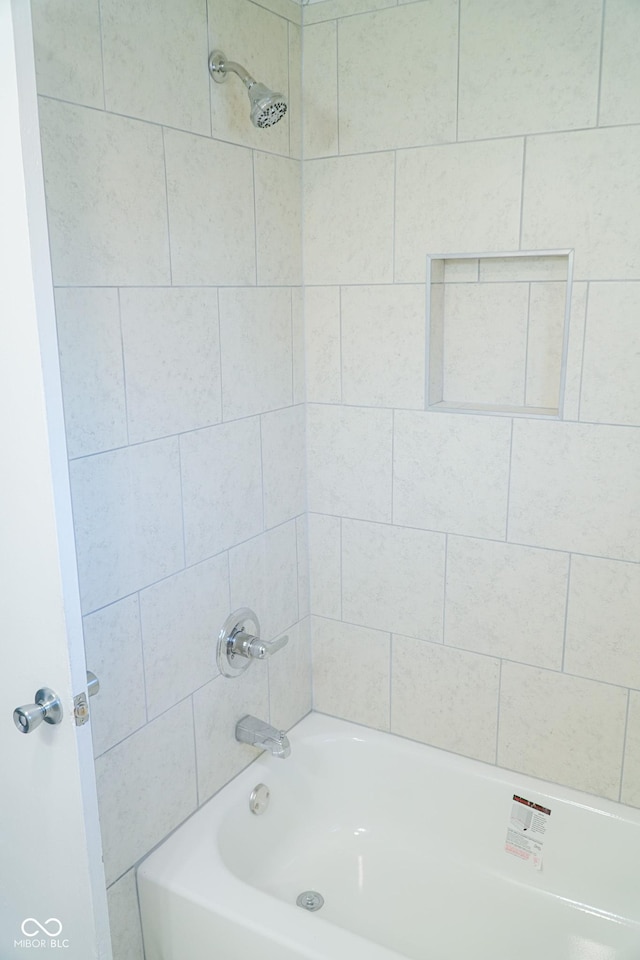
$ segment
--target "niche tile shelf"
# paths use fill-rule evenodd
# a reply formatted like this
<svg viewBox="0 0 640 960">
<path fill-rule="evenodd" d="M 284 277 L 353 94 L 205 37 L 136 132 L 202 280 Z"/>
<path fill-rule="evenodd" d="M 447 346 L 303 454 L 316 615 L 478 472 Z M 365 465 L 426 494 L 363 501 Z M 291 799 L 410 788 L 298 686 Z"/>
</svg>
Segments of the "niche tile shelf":
<svg viewBox="0 0 640 960">
<path fill-rule="evenodd" d="M 573 249 L 535 251 L 430 254 L 427 258 L 427 408 L 435 411 L 466 412 L 561 419 L 563 411 L 573 268 Z"/>
</svg>

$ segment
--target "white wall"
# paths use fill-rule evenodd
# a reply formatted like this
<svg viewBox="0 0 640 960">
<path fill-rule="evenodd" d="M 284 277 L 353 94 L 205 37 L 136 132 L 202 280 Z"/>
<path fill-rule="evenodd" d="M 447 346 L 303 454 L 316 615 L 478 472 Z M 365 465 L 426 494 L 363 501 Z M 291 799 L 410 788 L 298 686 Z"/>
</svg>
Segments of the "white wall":
<svg viewBox="0 0 640 960">
<path fill-rule="evenodd" d="M 91 705 L 105 867 L 108 882 L 115 960 L 138 960 L 142 955 L 133 867 L 148 851 L 258 754 L 234 741 L 235 720 L 250 711 L 286 729 L 309 710 L 311 691 L 307 609 L 300 271 L 300 10 L 288 0 L 277 14 L 248 0 L 223 0 L 146 3 L 141 0 L 41 0 L 33 5 L 45 175 L 87 662 L 101 680 L 100 695 Z M 218 631 L 231 610 L 247 605 L 257 610 L 266 639 L 288 632 L 291 643 L 270 664 L 255 664 L 241 680 L 219 677 L 214 656 Z M 260 79 L 291 96 L 290 117 L 272 130 L 258 131 L 250 126 L 247 93 L 233 77 L 223 87 L 210 83 L 207 53 L 216 45 L 246 64 Z"/>
<path fill-rule="evenodd" d="M 436 746 L 640 806 L 640 661 L 637 656 L 640 597 L 640 85 L 640 6 L 633 0 L 607 0 L 604 19 L 602 0 L 456 0 L 328 0 L 304 9 L 305 254 L 311 594 L 315 708 L 431 743 Z M 427 253 L 576 248 L 564 421 L 425 411 L 425 265 Z M 473 378 L 488 383 L 496 356 L 478 352 Z"/>
</svg>

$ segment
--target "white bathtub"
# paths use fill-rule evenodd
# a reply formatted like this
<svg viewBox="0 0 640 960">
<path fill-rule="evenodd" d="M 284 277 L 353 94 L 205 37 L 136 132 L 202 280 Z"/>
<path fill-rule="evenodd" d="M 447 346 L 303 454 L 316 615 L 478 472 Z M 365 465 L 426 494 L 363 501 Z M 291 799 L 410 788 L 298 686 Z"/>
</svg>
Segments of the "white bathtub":
<svg viewBox="0 0 640 960">
<path fill-rule="evenodd" d="M 640 812 L 356 725 L 312 713 L 290 733 L 292 755 L 284 761 L 263 755 L 227 786 L 145 860 L 137 872 L 147 960 L 460 960 L 640 960 Z M 514 795 L 551 811 L 550 817 L 539 810 L 541 869 L 504 849 L 510 828 L 527 844 L 526 825 L 536 808 L 514 802 Z M 267 811 L 258 817 L 249 811 L 249 794 L 262 781 L 272 794 Z M 298 893 L 315 889 L 326 899 L 322 909 L 312 914 L 295 905 Z"/>
</svg>

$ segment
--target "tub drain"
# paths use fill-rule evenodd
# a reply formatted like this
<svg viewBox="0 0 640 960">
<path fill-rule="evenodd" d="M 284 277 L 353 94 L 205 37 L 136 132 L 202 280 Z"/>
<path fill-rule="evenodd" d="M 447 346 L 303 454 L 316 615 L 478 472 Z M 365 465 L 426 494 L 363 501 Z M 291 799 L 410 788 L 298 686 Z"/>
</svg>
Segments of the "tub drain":
<svg viewBox="0 0 640 960">
<path fill-rule="evenodd" d="M 312 912 L 319 910 L 324 905 L 324 899 L 317 891 L 303 891 L 297 898 L 296 902 L 298 906 Z"/>
</svg>

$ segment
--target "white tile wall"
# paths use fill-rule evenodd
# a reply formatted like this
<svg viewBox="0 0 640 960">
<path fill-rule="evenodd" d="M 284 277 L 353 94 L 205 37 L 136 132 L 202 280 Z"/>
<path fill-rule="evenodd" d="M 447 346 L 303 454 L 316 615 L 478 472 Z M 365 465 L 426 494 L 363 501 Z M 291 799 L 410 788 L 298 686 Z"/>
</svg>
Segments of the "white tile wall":
<svg viewBox="0 0 640 960">
<path fill-rule="evenodd" d="M 342 615 L 346 621 L 384 630 L 400 632 L 416 637 L 441 642 L 444 590 L 445 537 L 441 535 L 383 524 L 344 520 L 342 526 Z"/>
<path fill-rule="evenodd" d="M 309 509 L 318 513 L 341 514 L 357 518 L 384 521 L 391 521 L 392 475 L 392 416 L 391 411 L 322 405 L 310 405 L 307 419 L 308 493 Z"/>
<path fill-rule="evenodd" d="M 618 799 L 627 705 L 627 691 L 617 687 L 505 661 L 502 666 L 498 760 L 500 765 L 546 779 L 555 781 L 613 799 Z"/>
<path fill-rule="evenodd" d="M 207 19 L 207 0 L 186 0 L 178 6 L 171 0 L 157 0 L 150 6 L 143 0 L 101 0 L 100 8 L 105 85 L 106 110 L 205 134 L 210 134 L 209 85 L 206 53 Z"/>
<path fill-rule="evenodd" d="M 363 156 L 313 160 L 305 166 L 304 189 L 304 283 L 315 284 L 340 283 L 378 283 L 392 281 L 393 241 L 394 153 L 380 153 Z"/>
<path fill-rule="evenodd" d="M 112 448 L 126 445 L 128 438 L 121 333 L 117 290 L 97 288 L 63 288 L 57 290 L 55 295 L 59 351 L 68 453 L 70 457 L 88 455 Z"/>
<path fill-rule="evenodd" d="M 222 626 L 230 611 L 229 582 L 227 559 L 224 555 L 195 565 L 140 592 L 140 606 L 148 715 L 150 719 L 158 715 L 216 676 L 218 672 L 212 649 L 212 639 Z"/>
<path fill-rule="evenodd" d="M 419 413 L 399 411 L 395 414 L 393 518 L 396 524 L 504 540 L 507 508 L 511 424 L 508 419 L 440 413 Z"/>
<path fill-rule="evenodd" d="M 634 429 L 593 425 L 566 424 L 529 420 L 516 420 L 514 424 L 509 511 L 509 539 L 523 543 L 628 560 L 640 561 L 640 508 L 637 479 L 640 462 L 640 434 Z"/>
<path fill-rule="evenodd" d="M 219 333 L 217 295 L 216 289 L 135 288 L 120 291 L 120 301 L 126 384 L 127 414 L 130 442 L 134 443 L 191 430 L 218 423 L 222 418 Z"/>
<path fill-rule="evenodd" d="M 488 762 L 495 761 L 500 662 L 496 659 L 447 648 L 441 645 L 394 635 L 392 661 L 392 699 L 391 730 L 396 733 Z"/>
<path fill-rule="evenodd" d="M 41 99 L 40 117 L 48 217 L 54 282 L 59 285 L 102 285 L 161 284 L 170 282 L 168 229 L 161 130 L 154 126 L 111 114 L 49 99 Z"/>
<path fill-rule="evenodd" d="M 433 0 L 433 2 L 412 4 L 400 9 L 388 9 L 339 21 L 338 57 L 338 82 L 340 94 L 339 138 L 341 153 L 372 151 L 455 140 L 458 0 Z"/>
<path fill-rule="evenodd" d="M 177 673 L 185 699 L 146 725 L 146 699 L 121 727 L 94 716 L 108 879 L 124 876 L 111 893 L 115 948 L 138 951 L 129 872 L 140 855 L 256 755 L 233 741 L 234 722 L 248 710 L 286 726 L 309 708 L 307 614 L 314 609 L 314 706 L 398 732 L 493 762 L 500 718 L 498 761 L 607 795 L 640 805 L 637 692 L 632 690 L 623 777 L 622 762 L 628 684 L 637 683 L 630 618 L 638 539 L 634 282 L 640 280 L 637 71 L 638 10 L 632 0 L 606 0 L 599 130 L 577 129 L 597 122 L 599 19 L 594 28 L 593 1 L 558 0 L 533 22 L 530 5 L 489 0 L 501 27 L 490 32 L 483 0 L 461 0 L 460 58 L 453 6 L 448 0 L 329 0 L 300 7 L 288 0 L 208 0 L 206 39 L 199 0 L 188 0 L 195 17 L 185 24 L 185 6 L 164 0 L 149 20 L 148 47 L 126 59 L 122 39 L 140 48 L 139 5 L 106 0 L 102 33 L 96 2 L 44 3 L 35 10 L 45 175 L 58 303 L 78 547 L 88 648 L 116 699 L 129 697 L 123 666 L 154 688 L 153 664 L 144 663 L 135 612 L 140 589 L 161 602 L 166 585 L 194 577 L 193 564 L 219 568 L 221 588 L 231 547 L 236 596 L 269 597 L 267 618 L 293 638 L 278 660 L 238 681 Z M 424 281 L 426 253 L 543 248 L 575 246 L 577 275 L 571 320 L 564 425 L 516 419 L 512 453 L 510 418 L 422 413 L 423 358 L 417 289 Z M 449 539 L 449 611 L 445 644 L 395 635 L 392 676 L 390 635 L 406 604 L 418 619 L 435 604 L 436 576 L 405 592 L 372 554 L 358 571 L 371 605 L 343 563 L 342 527 L 369 529 L 391 523 L 399 568 L 418 578 L 408 549 Z M 251 127 L 245 90 L 235 77 L 220 86 L 208 80 L 205 57 L 217 45 L 291 100 L 287 120 L 266 132 Z M 305 325 L 298 283 L 297 159 L 301 154 L 300 52 L 304 56 Z M 288 408 L 307 399 L 309 408 L 310 599 L 300 473 L 300 412 Z M 545 346 L 530 335 L 550 322 L 536 296 L 529 324 L 528 389 L 533 397 L 548 391 L 539 369 Z M 389 627 L 343 623 L 343 591 L 351 577 L 350 604 L 390 617 Z M 404 71 L 365 70 L 361 97 L 357 72 L 383 44 L 404 58 Z M 466 601 L 450 611 L 463 575 L 471 596 L 491 598 L 469 649 L 461 649 L 478 613 Z M 561 674 L 559 623 L 567 553 L 573 552 L 568 628 Z M 217 369 L 215 286 L 227 311 Z M 175 760 L 158 747 L 165 722 L 175 733 Z M 538 739 L 521 718 L 541 709 L 547 719 Z M 519 632 L 515 594 L 529 604 L 531 616 Z M 590 626 L 610 623 L 603 655 Z M 194 716 L 198 724 L 199 797 L 195 797 Z M 506 42 L 517 57 L 482 55 Z M 103 112 L 103 44 L 108 108 L 136 117 Z M 245 541 L 261 544 L 253 567 Z M 375 589 L 388 575 L 393 589 L 384 596 Z M 159 631 L 143 639 L 163 647 Z"/>
<path fill-rule="evenodd" d="M 314 709 L 380 729 L 389 729 L 390 634 L 337 621 L 312 617 L 313 671 Z"/>
<path fill-rule="evenodd" d="M 423 285 L 387 286 L 370 286 L 344 287 L 341 291 L 343 400 L 346 404 L 424 409 L 425 358 L 425 290 Z"/>
<path fill-rule="evenodd" d="M 131 870 L 109 888 L 108 895 L 108 903 L 112 940 L 113 960 L 144 960 L 144 955 L 136 886 L 135 871 Z"/>
<path fill-rule="evenodd" d="M 602 6 L 600 0 L 566 0 L 561 3 L 542 0 L 533 5 L 526 0 L 462 0 L 460 12 L 460 94 L 458 120 L 460 139 L 486 138 L 541 131 L 562 130 L 594 126 L 597 115 Z"/>
<path fill-rule="evenodd" d="M 240 421 L 182 435 L 180 441 L 186 560 L 190 563 L 195 563 L 256 535 L 263 527 L 263 509 L 259 417 Z"/>
<path fill-rule="evenodd" d="M 254 288 L 221 289 L 219 293 L 222 364 L 222 397 L 224 420 L 231 420 L 291 405 L 293 398 L 291 293 L 289 289 L 283 287 L 270 289 Z"/>
<path fill-rule="evenodd" d="M 164 135 L 169 223 L 171 230 L 171 250 L 172 282 L 179 285 L 254 284 L 256 275 L 254 182 L 252 154 L 249 150 L 227 143 L 166 129 Z M 224 179 L 215 175 L 217 170 L 225 170 Z"/>
<path fill-rule="evenodd" d="M 569 560 L 566 554 L 495 542 L 450 536 L 448 540 L 445 621 L 445 643 L 481 653 L 554 669 L 562 668 L 565 613 Z"/>
</svg>

